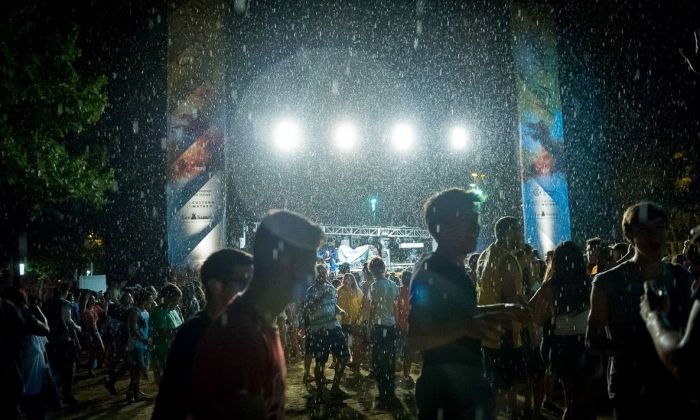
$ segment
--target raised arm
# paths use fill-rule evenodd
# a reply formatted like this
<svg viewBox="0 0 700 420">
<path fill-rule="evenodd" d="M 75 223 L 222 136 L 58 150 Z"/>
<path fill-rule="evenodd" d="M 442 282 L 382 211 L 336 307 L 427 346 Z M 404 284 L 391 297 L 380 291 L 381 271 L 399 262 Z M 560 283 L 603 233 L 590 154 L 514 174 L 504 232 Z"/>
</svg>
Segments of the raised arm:
<svg viewBox="0 0 700 420">
<path fill-rule="evenodd" d="M 691 311 L 687 326 L 684 334 L 669 329 L 666 325 L 662 311 L 652 309 L 646 296 L 643 296 L 640 311 L 660 358 L 667 368 L 678 378 L 685 382 L 698 380 L 695 375 L 700 370 L 697 361 L 697 356 L 700 349 L 700 315 L 700 301 L 695 301 Z"/>
</svg>

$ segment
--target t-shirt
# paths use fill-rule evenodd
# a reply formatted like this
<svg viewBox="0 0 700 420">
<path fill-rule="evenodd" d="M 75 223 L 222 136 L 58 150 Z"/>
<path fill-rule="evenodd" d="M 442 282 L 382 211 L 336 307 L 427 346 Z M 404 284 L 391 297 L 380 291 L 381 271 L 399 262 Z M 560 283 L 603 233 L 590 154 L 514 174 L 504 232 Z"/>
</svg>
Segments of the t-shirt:
<svg viewBox="0 0 700 420">
<path fill-rule="evenodd" d="M 409 322 L 410 294 L 409 286 L 403 286 L 399 288 L 399 293 L 396 310 L 396 326 L 398 330 L 405 332 L 408 330 Z"/>
<path fill-rule="evenodd" d="M 97 330 L 97 323 L 99 316 L 103 311 L 101 307 L 95 305 L 90 308 L 84 308 L 81 317 L 81 319 L 85 327 L 90 330 Z"/>
<path fill-rule="evenodd" d="M 142 308 L 135 308 L 130 309 L 134 311 L 137 317 L 137 328 L 140 336 L 137 337 L 135 333 L 130 337 L 129 344 L 129 350 L 139 349 L 146 350 L 148 345 L 148 340 L 150 337 L 149 320 L 150 316 L 148 311 Z"/>
<path fill-rule="evenodd" d="M 410 289 L 409 334 L 414 326 L 420 325 L 425 329 L 455 325 L 455 327 L 473 316 L 477 310 L 477 298 L 474 284 L 467 274 L 465 267 L 455 264 L 440 254 L 430 253 L 422 257 L 415 267 Z M 422 354 L 425 367 L 452 364 L 461 364 L 482 369 L 481 341 L 466 337 L 462 337 L 450 343 L 437 348 L 423 351 Z"/>
<path fill-rule="evenodd" d="M 504 303 L 520 303 L 518 302 L 507 302 L 503 294 L 503 270 L 504 264 L 510 265 L 517 274 L 514 285 L 516 294 L 524 298 L 522 289 L 523 285 L 523 271 L 521 266 L 515 255 L 506 249 L 494 243 L 487 248 L 481 255 L 478 260 L 477 269 L 479 281 L 478 305 L 486 305 Z M 522 325 L 516 321 L 512 321 L 512 338 L 514 347 L 519 348 L 522 344 L 521 333 Z M 493 349 L 499 349 L 502 345 L 497 341 L 484 340 L 481 345 Z"/>
<path fill-rule="evenodd" d="M 344 325 L 354 325 L 360 322 L 362 311 L 362 306 L 363 294 L 361 289 L 353 290 L 344 286 L 337 290 L 337 305 L 347 313 L 341 316 L 341 323 Z"/>
<path fill-rule="evenodd" d="M 248 402 L 252 399 L 259 398 L 264 411 L 261 415 L 269 419 L 280 419 L 284 417 L 284 404 L 286 369 L 284 356 L 278 331 L 257 314 L 253 308 L 238 298 L 232 302 L 226 312 L 209 326 L 199 342 L 194 360 L 192 381 L 188 411 L 197 419 L 223 419 L 256 417 L 248 413 L 243 413 L 242 398 Z"/>
<path fill-rule="evenodd" d="M 634 355 L 619 355 L 611 357 L 611 364 L 608 374 L 608 384 L 611 395 L 619 393 L 638 394 L 644 389 L 670 389 L 678 384 L 661 362 L 645 324 L 639 313 L 640 299 L 644 292 L 643 280 L 632 261 L 627 261 L 610 270 L 596 276 L 593 282 L 593 288 L 606 295 L 608 304 L 607 310 L 609 319 L 607 328 L 610 339 L 634 350 Z M 669 328 L 678 331 L 685 328 L 690 309 L 690 280 L 688 272 L 678 265 L 664 263 L 662 267 L 662 277 L 658 280 L 659 286 L 667 291 L 670 303 L 667 319 Z"/>
<path fill-rule="evenodd" d="M 335 328 L 339 328 L 340 324 L 336 317 L 337 292 L 333 286 L 328 282 L 315 284 L 307 289 L 306 297 L 305 301 L 308 308 L 309 318 L 309 332 L 314 333 L 324 328 L 328 330 Z"/>
<path fill-rule="evenodd" d="M 174 337 L 173 332 L 182 325 L 183 321 L 181 314 L 177 309 L 169 309 L 164 306 L 159 306 L 153 310 L 150 319 L 150 325 L 153 336 L 154 351 L 157 353 L 167 353 L 168 350 Z"/>
<path fill-rule="evenodd" d="M 394 326 L 396 322 L 394 310 L 395 308 L 395 303 L 398 297 L 398 287 L 394 282 L 389 280 L 386 278 L 380 278 L 370 287 L 370 298 L 373 304 L 376 308 L 375 319 L 371 320 L 373 325 Z"/>
<path fill-rule="evenodd" d="M 185 420 L 186 416 L 188 389 L 189 391 L 192 382 L 193 364 L 196 350 L 202 336 L 212 321 L 203 310 L 186 322 L 180 327 L 171 345 L 167 360 L 166 368 L 162 377 L 156 402 L 151 419 Z"/>
</svg>

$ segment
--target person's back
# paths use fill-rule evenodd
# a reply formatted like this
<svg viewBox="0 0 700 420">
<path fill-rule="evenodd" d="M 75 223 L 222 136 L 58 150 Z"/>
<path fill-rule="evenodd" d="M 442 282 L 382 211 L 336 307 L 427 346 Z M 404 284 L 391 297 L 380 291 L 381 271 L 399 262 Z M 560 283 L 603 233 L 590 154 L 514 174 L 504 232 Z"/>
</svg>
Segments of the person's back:
<svg viewBox="0 0 700 420">
<path fill-rule="evenodd" d="M 330 329 L 340 326 L 336 316 L 337 293 L 334 287 L 328 282 L 321 282 L 313 285 L 307 291 L 306 300 L 309 305 L 309 332 L 315 332 L 323 328 Z"/>
<path fill-rule="evenodd" d="M 639 301 L 644 292 L 643 280 L 636 271 L 632 261 L 627 261 L 612 269 L 597 276 L 594 280 L 594 287 L 607 296 L 608 321 L 607 326 L 610 339 L 631 350 L 625 354 L 619 354 L 611 356 L 611 365 L 608 373 L 609 391 L 611 395 L 618 394 L 623 395 L 628 394 L 653 396 L 654 391 L 665 394 L 678 391 L 676 382 L 657 357 L 653 342 L 646 329 L 645 323 L 639 314 Z M 669 311 L 666 318 L 670 327 L 680 330 L 684 326 L 690 306 L 690 283 L 687 272 L 677 265 L 663 263 L 662 276 L 659 280 L 659 287 L 667 292 L 670 300 Z"/>
<path fill-rule="evenodd" d="M 398 298 L 398 287 L 394 282 L 385 277 L 380 277 L 372 286 L 370 292 L 371 300 L 377 304 L 376 316 L 372 323 L 377 325 L 394 326 L 396 323 L 395 312 L 394 310 L 396 302 Z"/>
<path fill-rule="evenodd" d="M 286 368 L 283 351 L 277 330 L 258 315 L 251 307 L 237 298 L 231 304 L 225 313 L 210 325 L 200 340 L 194 360 L 192 375 L 191 412 L 194 418 L 209 419 L 238 418 L 284 418 L 284 383 L 286 375 Z M 248 411 L 238 398 L 247 394 L 255 395 L 262 400 L 255 412 Z M 264 406 L 264 412 L 258 411 Z"/>
<path fill-rule="evenodd" d="M 509 298 L 504 295 L 504 287 L 503 280 L 506 276 L 504 272 L 504 267 L 513 267 L 512 272 L 517 273 L 518 277 L 512 283 L 516 295 L 522 295 L 522 288 L 523 284 L 522 277 L 522 269 L 516 257 L 509 251 L 503 247 L 494 243 L 487 248 L 480 256 L 478 264 L 478 276 L 479 280 L 478 305 L 489 305 L 501 303 L 519 303 L 515 299 Z M 521 325 L 513 321 L 511 329 L 512 344 L 516 349 L 522 345 L 521 336 Z M 501 348 L 501 344 L 494 341 L 491 341 L 482 343 L 484 347 L 495 349 Z"/>
</svg>

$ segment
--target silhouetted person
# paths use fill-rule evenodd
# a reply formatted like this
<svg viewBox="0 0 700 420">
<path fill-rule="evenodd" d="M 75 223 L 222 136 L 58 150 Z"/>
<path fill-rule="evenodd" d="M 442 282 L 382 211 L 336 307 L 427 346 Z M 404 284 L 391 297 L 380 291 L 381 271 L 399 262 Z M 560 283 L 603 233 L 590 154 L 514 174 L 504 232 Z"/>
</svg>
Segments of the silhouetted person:
<svg viewBox="0 0 700 420">
<path fill-rule="evenodd" d="M 611 361 L 608 371 L 608 390 L 613 402 L 616 419 L 671 418 L 684 418 L 688 405 L 681 386 L 660 361 L 643 319 L 639 315 L 639 303 L 644 291 L 644 282 L 652 282 L 657 289 L 667 293 L 670 303 L 669 310 L 665 318 L 670 328 L 678 330 L 686 324 L 690 305 L 690 284 L 688 272 L 679 266 L 661 262 L 666 244 L 668 217 L 666 213 L 659 205 L 649 202 L 641 202 L 628 208 L 623 215 L 622 230 L 628 241 L 634 245 L 634 256 L 629 260 L 599 275 L 594 279 L 591 297 L 591 307 L 587 328 L 586 339 L 589 352 L 603 356 L 609 356 Z"/>
<path fill-rule="evenodd" d="M 77 404 L 73 391 L 74 376 L 79 353 L 79 345 L 76 334 L 82 330 L 73 316 L 73 304 L 67 300 L 69 292 L 69 284 L 60 282 L 56 289 L 56 297 L 50 304 L 46 313 L 50 329 L 47 348 L 51 364 L 57 376 L 64 404 Z"/>
<path fill-rule="evenodd" d="M 211 254 L 200 267 L 200 278 L 205 290 L 206 304 L 204 310 L 198 313 L 179 328 L 171 345 L 153 413 L 151 419 L 176 420 L 186 418 L 186 404 L 193 374 L 193 363 L 198 343 L 209 325 L 223 312 L 230 301 L 249 284 L 253 271 L 253 259 L 250 254 L 236 249 L 222 249 Z"/>
<path fill-rule="evenodd" d="M 684 334 L 680 330 L 669 327 L 667 320 L 669 314 L 670 304 L 668 297 L 664 295 L 659 296 L 658 291 L 653 287 L 647 287 L 640 308 L 640 312 L 654 343 L 657 352 L 661 360 L 665 365 L 681 383 L 697 397 L 700 393 L 700 346 L 700 288 L 696 288 L 693 295 L 693 304 Z M 692 246 L 700 246 L 700 225 L 693 230 L 695 234 L 691 239 Z"/>
<path fill-rule="evenodd" d="M 478 306 L 474 282 L 469 277 L 464 264 L 466 256 L 475 249 L 480 230 L 479 219 L 479 196 L 461 189 L 450 189 L 429 197 L 423 208 L 423 214 L 429 231 L 438 244 L 436 251 L 425 255 L 416 265 L 411 285 L 409 324 L 409 347 L 422 353 L 424 365 L 416 386 L 416 402 L 420 419 L 452 418 L 469 419 L 495 419 L 495 404 L 492 391 L 484 376 L 481 352 L 481 340 L 499 340 L 502 322 L 510 322 L 518 316 L 521 320 L 527 319 L 527 313 L 521 305 L 504 305 Z"/>
<path fill-rule="evenodd" d="M 525 270 L 515 254 L 524 244 L 522 228 L 518 220 L 512 217 L 503 217 L 496 222 L 494 229 L 496 241 L 484 250 L 479 259 L 477 266 L 478 283 L 479 287 L 478 304 L 485 305 L 510 303 L 513 304 L 527 304 L 523 290 Z M 504 332 L 498 340 L 482 340 L 485 373 L 488 380 L 496 394 L 497 410 L 515 413 L 518 393 L 524 393 L 526 388 L 526 376 L 525 355 L 522 344 L 522 324 L 517 322 L 503 324 Z"/>
<path fill-rule="evenodd" d="M 188 411 L 195 419 L 275 419 L 284 417 L 284 404 L 286 369 L 283 350 L 278 332 L 274 325 L 276 318 L 290 302 L 301 301 L 314 278 L 314 266 L 323 233 L 319 227 L 298 214 L 282 210 L 274 210 L 266 215 L 257 229 L 254 247 L 254 275 L 247 289 L 231 303 L 225 312 L 211 324 L 201 339 L 194 359 L 192 384 Z"/>
</svg>

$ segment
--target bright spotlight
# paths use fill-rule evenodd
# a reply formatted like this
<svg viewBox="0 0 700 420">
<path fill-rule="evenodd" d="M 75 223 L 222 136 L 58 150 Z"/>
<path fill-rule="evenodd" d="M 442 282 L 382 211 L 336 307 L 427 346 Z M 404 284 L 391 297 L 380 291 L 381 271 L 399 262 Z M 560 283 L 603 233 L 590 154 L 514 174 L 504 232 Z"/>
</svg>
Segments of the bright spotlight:
<svg viewBox="0 0 700 420">
<path fill-rule="evenodd" d="M 414 130 L 412 126 L 406 123 L 398 123 L 393 127 L 391 134 L 391 140 L 392 146 L 396 149 L 400 151 L 405 151 L 411 149 L 415 141 L 415 135 Z"/>
<path fill-rule="evenodd" d="M 301 128 L 294 121 L 287 119 L 279 122 L 274 126 L 273 133 L 273 141 L 276 148 L 281 151 L 286 152 L 290 152 L 300 147 L 302 138 Z"/>
<path fill-rule="evenodd" d="M 465 127 L 458 126 L 451 129 L 449 138 L 451 147 L 455 150 L 464 150 L 468 146 L 470 139 L 470 135 L 468 131 Z"/>
<path fill-rule="evenodd" d="M 334 142 L 339 149 L 345 151 L 353 149 L 358 140 L 358 135 L 356 127 L 352 123 L 348 122 L 343 122 L 336 126 L 333 132 L 333 138 Z"/>
</svg>

